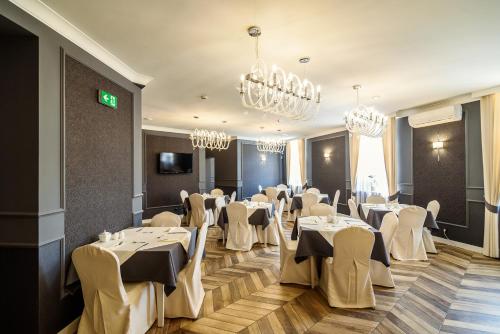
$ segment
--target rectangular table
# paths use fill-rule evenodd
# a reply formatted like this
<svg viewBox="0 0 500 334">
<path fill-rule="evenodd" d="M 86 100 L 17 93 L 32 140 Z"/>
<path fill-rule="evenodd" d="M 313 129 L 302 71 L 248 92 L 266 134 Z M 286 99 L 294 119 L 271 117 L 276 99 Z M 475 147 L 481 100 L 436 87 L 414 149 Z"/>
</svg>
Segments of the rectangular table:
<svg viewBox="0 0 500 334">
<path fill-rule="evenodd" d="M 163 326 L 163 298 L 158 298 L 164 291 L 167 296 L 176 289 L 178 274 L 185 266 L 194 253 L 196 245 L 197 228 L 183 227 L 140 227 L 122 230 L 125 234 L 125 240 L 112 240 L 105 242 L 98 241 L 93 244 L 111 251 L 116 254 L 120 263 L 120 269 L 122 281 L 127 283 L 150 281 L 154 283 L 157 296 L 158 326 Z M 67 284 L 71 284 L 79 280 L 72 264 L 68 275 Z"/>
<path fill-rule="evenodd" d="M 404 204 L 371 204 L 363 203 L 358 205 L 358 211 L 361 218 L 370 225 L 379 230 L 384 216 L 390 212 L 394 212 L 397 216 L 401 210 L 411 206 Z M 427 211 L 426 217 L 424 223 L 424 227 L 431 229 L 439 230 L 439 227 L 436 222 L 431 212 Z"/>
<path fill-rule="evenodd" d="M 311 216 L 297 218 L 292 233 L 292 240 L 298 240 L 295 261 L 299 263 L 307 259 L 308 257 L 315 258 L 320 262 L 323 257 L 332 257 L 334 251 L 333 238 L 336 232 L 352 226 L 359 226 L 371 230 L 375 236 L 375 240 L 371 256 L 371 259 L 383 263 L 386 267 L 390 267 L 390 259 L 385 248 L 383 238 L 381 232 L 358 219 L 336 216 L 335 223 L 327 223 L 327 217 Z M 314 287 L 314 260 L 311 258 L 311 283 Z M 320 275 L 321 265 L 317 265 L 317 269 L 318 275 Z"/>
<path fill-rule="evenodd" d="M 216 208 L 217 210 L 216 199 L 219 197 L 224 197 L 226 204 L 229 203 L 230 199 L 229 196 L 225 195 L 221 196 L 213 196 L 209 195 L 204 197 L 205 210 L 211 210 L 215 213 Z M 190 201 L 188 196 L 183 203 L 184 209 L 184 214 L 187 214 L 187 212 L 191 211 L 191 206 Z"/>
<path fill-rule="evenodd" d="M 290 207 L 290 211 L 292 214 L 295 210 L 299 209 L 302 209 L 303 205 L 302 204 L 302 195 L 304 194 L 297 194 L 293 196 L 292 201 Z M 324 203 L 330 205 L 330 201 L 329 196 L 328 194 L 322 194 L 318 195 L 320 203 Z"/>
</svg>

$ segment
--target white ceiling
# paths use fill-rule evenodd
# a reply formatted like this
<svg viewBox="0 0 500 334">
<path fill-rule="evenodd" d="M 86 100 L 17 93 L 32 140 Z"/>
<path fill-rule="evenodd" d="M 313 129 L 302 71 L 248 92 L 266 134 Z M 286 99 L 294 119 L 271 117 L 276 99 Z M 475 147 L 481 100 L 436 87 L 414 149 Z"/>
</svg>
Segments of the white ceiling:
<svg viewBox="0 0 500 334">
<path fill-rule="evenodd" d="M 136 71 L 154 78 L 143 90 L 143 115 L 154 119 L 144 124 L 185 129 L 199 128 L 224 129 L 228 134 L 252 137 L 263 135 L 278 135 L 277 129 L 291 136 L 310 135 L 342 125 L 343 113 L 354 104 L 353 84 L 362 84 L 361 99 L 364 104 L 373 104 L 382 112 L 389 113 L 500 84 L 500 0 L 425 0 L 421 1 L 385 0 L 372 1 L 236 0 L 180 0 L 176 1 L 100 0 L 73 1 L 63 0 L 42 0 L 49 6 Z M 246 27 L 255 24 L 261 26 L 263 33 L 260 41 L 262 58 L 271 65 L 275 63 L 302 76 L 303 69 L 297 60 L 302 56 L 311 56 L 306 72 L 307 79 L 322 86 L 323 101 L 320 112 L 315 119 L 305 122 L 282 119 L 278 124 L 276 118 L 251 109 L 246 116 L 236 89 L 240 74 L 248 70 L 254 59 L 254 41 L 246 34 Z M 209 99 L 203 101 L 198 97 L 204 93 Z M 379 100 L 371 100 L 374 95 L 380 96 Z"/>
</svg>

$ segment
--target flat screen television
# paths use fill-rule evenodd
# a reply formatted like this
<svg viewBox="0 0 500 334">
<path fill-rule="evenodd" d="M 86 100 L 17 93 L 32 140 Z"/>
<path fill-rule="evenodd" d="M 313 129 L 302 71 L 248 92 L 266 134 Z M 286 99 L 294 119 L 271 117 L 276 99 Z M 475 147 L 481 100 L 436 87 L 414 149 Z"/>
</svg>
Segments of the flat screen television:
<svg viewBox="0 0 500 334">
<path fill-rule="evenodd" d="M 193 153 L 179 153 L 167 152 L 163 152 L 159 154 L 159 159 L 158 170 L 160 174 L 175 174 L 192 173 L 192 161 Z"/>
</svg>

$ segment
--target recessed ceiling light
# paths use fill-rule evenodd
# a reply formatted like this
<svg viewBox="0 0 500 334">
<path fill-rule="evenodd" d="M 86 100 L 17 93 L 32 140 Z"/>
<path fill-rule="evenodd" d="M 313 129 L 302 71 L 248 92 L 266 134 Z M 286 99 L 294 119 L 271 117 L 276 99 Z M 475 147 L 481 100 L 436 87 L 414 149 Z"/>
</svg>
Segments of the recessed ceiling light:
<svg viewBox="0 0 500 334">
<path fill-rule="evenodd" d="M 260 129 L 263 130 L 264 128 L 264 126 L 260 126 Z"/>
<path fill-rule="evenodd" d="M 379 100 L 381 97 L 377 95 L 376 96 L 372 96 L 372 100 Z"/>
<path fill-rule="evenodd" d="M 198 119 L 199 119 L 199 116 L 195 116 L 197 115 L 193 116 L 193 118 Z"/>
<path fill-rule="evenodd" d="M 208 98 L 208 96 L 206 95 L 202 95 L 199 97 L 203 100 L 207 100 Z"/>
<path fill-rule="evenodd" d="M 143 116 L 143 120 L 152 121 L 153 119 L 154 118 L 145 116 L 144 118 Z"/>
<path fill-rule="evenodd" d="M 224 124 L 228 122 L 224 120 L 221 122 L 224 123 Z"/>
<path fill-rule="evenodd" d="M 281 129 L 277 129 L 277 132 L 281 132 L 282 130 Z"/>
</svg>

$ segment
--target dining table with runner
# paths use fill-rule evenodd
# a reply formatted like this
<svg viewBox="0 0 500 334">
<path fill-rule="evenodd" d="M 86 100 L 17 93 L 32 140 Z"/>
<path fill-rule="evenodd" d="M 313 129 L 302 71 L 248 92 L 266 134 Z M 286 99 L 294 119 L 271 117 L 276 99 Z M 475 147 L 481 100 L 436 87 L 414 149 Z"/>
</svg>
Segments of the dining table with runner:
<svg viewBox="0 0 500 334">
<path fill-rule="evenodd" d="M 405 208 L 410 207 L 410 205 L 396 203 L 378 204 L 362 203 L 358 205 L 358 212 L 362 220 L 369 224 L 371 226 L 379 230 L 382 224 L 383 218 L 386 214 L 390 212 L 394 212 L 398 217 L 400 211 Z M 431 212 L 427 210 L 427 212 L 424 223 L 424 227 L 426 227 L 430 229 L 439 230 L 439 226 L 438 226 L 434 217 Z"/>
<path fill-rule="evenodd" d="M 295 194 L 292 199 L 292 201 L 290 207 L 290 211 L 292 214 L 295 210 L 299 210 L 303 208 L 302 199 L 303 194 Z M 319 201 L 319 203 L 324 203 L 330 205 L 330 199 L 328 194 L 320 194 L 318 195 Z"/>
</svg>

